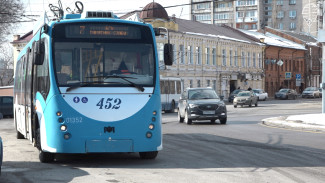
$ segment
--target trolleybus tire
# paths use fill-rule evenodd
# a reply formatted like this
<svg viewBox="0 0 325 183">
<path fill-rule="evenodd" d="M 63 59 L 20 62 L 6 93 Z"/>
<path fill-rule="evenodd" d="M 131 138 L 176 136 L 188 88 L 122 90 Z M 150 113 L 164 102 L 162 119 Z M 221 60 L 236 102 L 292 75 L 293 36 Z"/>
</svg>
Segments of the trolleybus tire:
<svg viewBox="0 0 325 183">
<path fill-rule="evenodd" d="M 54 161 L 54 155 L 53 153 L 45 152 L 41 150 L 39 152 L 39 158 L 40 162 L 45 163 L 49 163 Z"/>
<path fill-rule="evenodd" d="M 158 151 L 152 151 L 148 152 L 139 152 L 140 158 L 143 159 L 155 159 L 157 157 L 158 153 Z"/>
</svg>

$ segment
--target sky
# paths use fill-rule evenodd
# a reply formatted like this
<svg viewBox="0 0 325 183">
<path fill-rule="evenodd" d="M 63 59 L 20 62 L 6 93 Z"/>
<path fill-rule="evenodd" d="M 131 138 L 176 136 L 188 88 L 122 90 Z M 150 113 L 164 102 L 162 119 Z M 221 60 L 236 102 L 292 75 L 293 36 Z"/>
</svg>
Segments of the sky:
<svg viewBox="0 0 325 183">
<path fill-rule="evenodd" d="M 154 0 L 79 0 L 83 3 L 84 7 L 84 12 L 89 11 L 94 11 L 98 10 L 103 11 L 113 11 L 117 16 L 121 16 L 126 13 L 136 10 L 141 10 L 145 6 Z M 58 6 L 58 0 L 22 0 L 25 6 L 25 15 L 38 15 L 43 14 L 44 11 L 47 11 L 49 15 L 53 15 L 49 9 L 49 4 L 54 4 L 52 5 Z M 170 17 L 174 14 L 179 18 L 185 19 L 189 19 L 189 13 L 190 5 L 185 5 L 183 6 L 168 8 L 165 9 Z M 13 33 L 16 34 L 23 35 L 32 30 L 37 21 L 33 22 L 21 23 L 18 29 Z M 160 4 L 164 7 L 179 5 L 185 4 L 189 4 L 190 0 L 157 0 L 153 1 Z M 64 10 L 68 7 L 73 10 L 75 7 L 75 3 L 77 0 L 61 0 Z M 38 19 L 36 16 L 32 18 Z M 12 35 L 10 39 L 12 41 Z"/>
</svg>

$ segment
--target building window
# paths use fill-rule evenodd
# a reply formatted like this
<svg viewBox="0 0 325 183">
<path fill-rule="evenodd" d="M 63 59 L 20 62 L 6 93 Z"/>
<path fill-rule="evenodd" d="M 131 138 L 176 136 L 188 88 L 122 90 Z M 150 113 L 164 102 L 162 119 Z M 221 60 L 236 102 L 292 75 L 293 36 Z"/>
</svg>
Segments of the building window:
<svg viewBox="0 0 325 183">
<path fill-rule="evenodd" d="M 234 65 L 237 66 L 238 66 L 238 53 L 239 52 L 235 51 L 234 56 Z"/>
<path fill-rule="evenodd" d="M 211 3 L 200 3 L 196 5 L 196 9 L 210 9 L 211 5 Z"/>
<path fill-rule="evenodd" d="M 256 67 L 256 53 L 253 53 L 253 67 Z"/>
<path fill-rule="evenodd" d="M 192 46 L 188 46 L 188 64 L 193 64 L 193 51 Z"/>
<path fill-rule="evenodd" d="M 212 51 L 213 61 L 213 65 L 216 65 L 216 58 L 217 60 L 216 55 L 216 48 L 213 48 Z"/>
<path fill-rule="evenodd" d="M 213 80 L 213 88 L 216 92 L 216 80 Z"/>
<path fill-rule="evenodd" d="M 185 61 L 184 56 L 184 51 L 185 53 L 184 49 L 184 45 L 180 45 L 179 48 L 179 53 L 180 63 L 183 64 L 184 64 Z"/>
<path fill-rule="evenodd" d="M 242 51 L 241 58 L 241 67 L 245 67 L 245 55 L 244 51 Z"/>
<path fill-rule="evenodd" d="M 196 16 L 195 14 L 195 19 L 198 21 L 211 20 L 211 15 L 209 14 L 197 14 Z"/>
<path fill-rule="evenodd" d="M 251 54 L 249 51 L 247 54 L 247 66 L 250 67 L 251 67 Z"/>
<path fill-rule="evenodd" d="M 283 5 L 283 0 L 277 0 L 276 4 L 279 5 Z"/>
<path fill-rule="evenodd" d="M 211 64 L 210 63 L 210 48 L 205 48 L 206 64 L 207 65 Z"/>
<path fill-rule="evenodd" d="M 189 80 L 189 87 L 192 88 L 193 88 L 193 80 Z"/>
<path fill-rule="evenodd" d="M 289 5 L 295 5 L 296 4 L 296 0 L 289 0 Z"/>
<path fill-rule="evenodd" d="M 225 66 L 226 66 L 227 59 L 226 58 L 226 49 L 223 49 L 222 52 L 222 65 Z"/>
<path fill-rule="evenodd" d="M 258 67 L 261 68 L 262 68 L 262 60 L 261 53 L 259 53 L 258 56 Z"/>
<path fill-rule="evenodd" d="M 207 87 L 210 87 L 210 80 L 205 81 L 207 82 Z"/>
<path fill-rule="evenodd" d="M 196 47 L 197 59 L 197 65 L 201 65 L 202 60 L 202 56 L 201 52 L 202 52 L 200 47 Z"/>
<path fill-rule="evenodd" d="M 283 23 L 279 23 L 278 25 L 278 29 L 284 30 L 283 29 Z"/>
<path fill-rule="evenodd" d="M 234 65 L 233 64 L 233 59 L 232 50 L 229 51 L 229 56 L 230 66 Z"/>
<path fill-rule="evenodd" d="M 214 19 L 219 20 L 225 20 L 229 19 L 229 13 L 216 13 L 218 14 L 214 14 Z"/>
<path fill-rule="evenodd" d="M 289 16 L 291 19 L 295 19 L 296 17 L 296 10 L 292 10 L 290 11 L 289 12 Z"/>
<path fill-rule="evenodd" d="M 272 0 L 264 0 L 264 3 L 267 4 L 271 4 L 272 2 Z"/>
<path fill-rule="evenodd" d="M 291 22 L 290 24 L 290 28 L 291 30 L 296 29 L 296 23 L 295 22 Z"/>
<path fill-rule="evenodd" d="M 201 87 L 201 85 L 200 80 L 197 80 L 197 87 Z"/>
<path fill-rule="evenodd" d="M 280 18 L 284 18 L 284 11 L 279 11 L 277 14 L 277 18 L 282 19 Z"/>
</svg>

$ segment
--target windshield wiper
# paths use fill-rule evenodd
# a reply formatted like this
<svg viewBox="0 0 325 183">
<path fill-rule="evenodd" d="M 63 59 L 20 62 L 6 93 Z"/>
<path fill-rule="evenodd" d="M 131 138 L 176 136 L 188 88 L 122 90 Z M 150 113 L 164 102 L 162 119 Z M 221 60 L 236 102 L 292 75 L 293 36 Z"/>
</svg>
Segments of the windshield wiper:
<svg viewBox="0 0 325 183">
<path fill-rule="evenodd" d="M 88 86 L 92 84 L 107 84 L 118 83 L 116 82 L 101 82 L 95 81 L 97 82 L 79 82 L 75 84 L 79 84 L 77 85 L 71 86 L 66 89 L 66 92 L 76 89 L 80 87 L 84 87 Z"/>
<path fill-rule="evenodd" d="M 123 80 L 128 82 L 130 86 L 132 86 L 138 89 L 139 91 L 144 92 L 144 87 L 141 86 L 129 80 L 128 81 L 128 77 L 130 79 L 136 79 L 133 77 L 124 76 L 116 75 L 107 75 L 109 76 L 105 76 L 104 79 L 111 78 L 116 78 L 123 79 Z"/>
<path fill-rule="evenodd" d="M 76 83 L 80 85 L 77 85 L 71 86 L 66 89 L 66 93 L 67 92 L 80 87 L 85 87 L 90 85 L 90 82 L 80 82 Z"/>
</svg>

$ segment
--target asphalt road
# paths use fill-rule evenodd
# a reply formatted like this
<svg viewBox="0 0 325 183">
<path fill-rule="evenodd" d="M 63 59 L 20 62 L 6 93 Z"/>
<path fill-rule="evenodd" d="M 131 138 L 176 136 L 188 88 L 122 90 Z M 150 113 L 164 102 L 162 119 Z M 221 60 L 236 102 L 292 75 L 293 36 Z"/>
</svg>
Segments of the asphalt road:
<svg viewBox="0 0 325 183">
<path fill-rule="evenodd" d="M 26 140 L 16 140 L 12 119 L 0 119 L 0 135 L 4 142 L 4 160 L 0 182 L 21 182 L 25 183 L 44 182 L 76 182 L 80 183 L 87 182 L 111 182 L 115 183 L 124 182 L 150 183 L 155 182 L 196 182 L 200 183 L 211 182 L 308 182 L 325 182 L 325 133 L 314 133 L 267 127 L 261 124 L 262 119 L 270 117 L 321 112 L 321 99 L 300 99 L 298 100 L 273 100 L 259 103 L 259 107 L 239 107 L 235 109 L 232 105 L 227 105 L 228 111 L 228 125 L 212 124 L 208 122 L 195 123 L 191 125 L 177 122 L 177 113 L 171 113 L 163 114 L 163 151 L 159 152 L 157 159 L 153 160 L 141 160 L 137 153 L 125 154 L 101 154 L 79 155 L 60 155 L 57 162 L 50 164 L 39 163 L 37 150 Z"/>
</svg>

